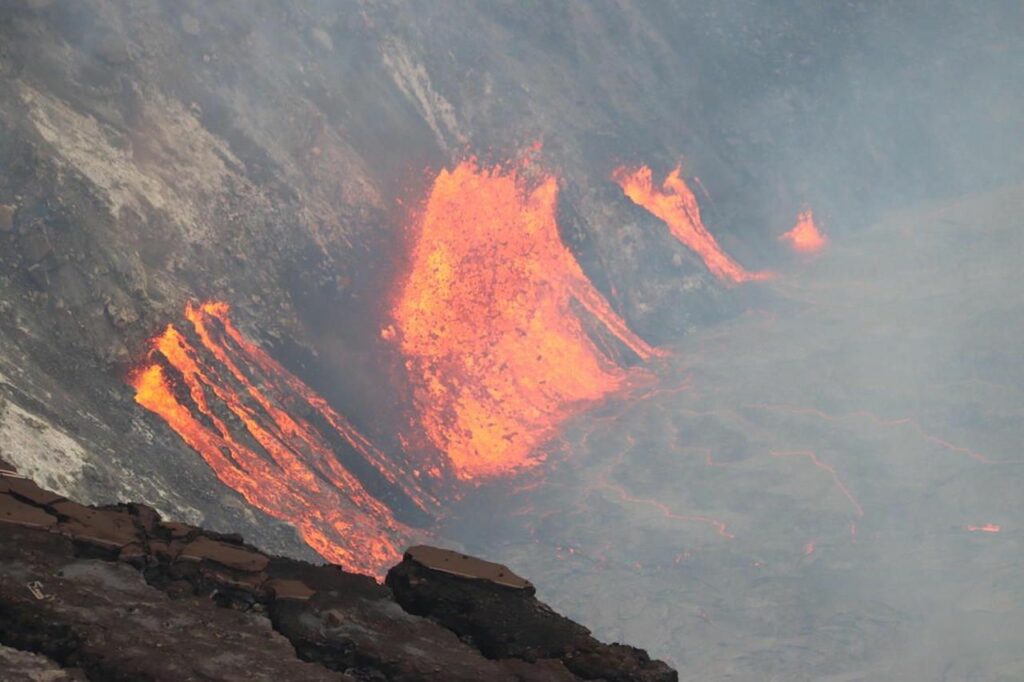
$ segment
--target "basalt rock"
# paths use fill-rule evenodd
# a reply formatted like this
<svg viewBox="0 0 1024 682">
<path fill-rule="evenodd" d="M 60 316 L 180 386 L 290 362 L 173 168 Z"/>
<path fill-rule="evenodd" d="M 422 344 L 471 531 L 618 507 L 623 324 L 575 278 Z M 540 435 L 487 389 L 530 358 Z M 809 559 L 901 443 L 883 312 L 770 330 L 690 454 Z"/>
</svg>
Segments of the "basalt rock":
<svg viewBox="0 0 1024 682">
<path fill-rule="evenodd" d="M 678 679 L 676 673 L 661 661 L 652 661 L 644 651 L 620 644 L 607 645 L 596 640 L 586 628 L 557 613 L 536 598 L 533 586 L 505 569 L 499 573 L 498 565 L 451 552 L 449 561 L 437 549 L 425 554 L 421 548 L 412 548 L 401 563 L 388 572 L 386 583 L 393 591 L 396 601 L 409 612 L 429 618 L 449 629 L 466 641 L 472 641 L 486 657 L 494 659 L 516 659 L 530 662 L 557 661 L 578 678 L 628 682 L 667 682 Z"/>
<path fill-rule="evenodd" d="M 434 548 L 417 547 L 388 575 L 388 585 L 329 566 L 270 556 L 244 543 L 239 536 L 211 532 L 186 524 L 162 521 L 154 510 L 138 504 L 93 507 L 74 503 L 6 470 L 0 482 L 0 679 L 66 680 L 476 680 L 554 682 L 588 679 L 654 682 L 676 680 L 675 672 L 632 647 L 599 644 L 583 627 L 551 611 L 534 597 L 532 585 L 503 566 Z"/>
</svg>

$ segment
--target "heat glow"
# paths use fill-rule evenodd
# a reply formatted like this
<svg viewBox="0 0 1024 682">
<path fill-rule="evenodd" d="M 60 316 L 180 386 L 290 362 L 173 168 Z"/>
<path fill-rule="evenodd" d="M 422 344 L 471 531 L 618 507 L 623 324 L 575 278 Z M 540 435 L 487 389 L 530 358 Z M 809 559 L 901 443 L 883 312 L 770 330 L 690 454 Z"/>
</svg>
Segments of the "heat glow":
<svg viewBox="0 0 1024 682">
<path fill-rule="evenodd" d="M 765 280 L 771 278 L 771 273 L 747 271 L 722 250 L 716 239 L 703 224 L 698 203 L 694 194 L 681 175 L 681 166 L 677 166 L 665 179 L 660 188 L 654 186 L 651 169 L 645 165 L 635 169 L 620 167 L 614 171 L 613 178 L 620 186 L 628 198 L 667 224 L 673 236 L 699 256 L 708 268 L 718 279 L 734 283 Z"/>
<path fill-rule="evenodd" d="M 630 375 L 596 345 L 586 326 L 598 323 L 642 360 L 660 353 L 634 334 L 593 285 L 561 239 L 556 221 L 557 179 L 530 166 L 530 180 L 517 168 L 481 168 L 474 159 L 438 173 L 416 226 L 407 275 L 401 282 L 392 310 L 396 340 L 406 360 L 420 425 L 431 443 L 448 456 L 460 480 L 479 479 L 518 472 L 537 465 L 545 457 L 537 449 L 564 420 L 625 385 Z"/>
<path fill-rule="evenodd" d="M 368 492 L 360 480 L 344 467 L 322 433 L 300 414 L 317 413 L 353 451 L 424 511 L 433 507 L 435 500 L 418 488 L 414 478 L 404 473 L 305 384 L 241 334 L 231 322 L 227 304 L 210 302 L 197 306 L 189 304 L 185 312 L 198 344 L 171 324 L 151 342 L 150 362 L 129 377 L 138 403 L 161 417 L 193 449 L 199 453 L 220 479 L 264 513 L 294 525 L 306 542 L 326 560 L 352 570 L 379 576 L 401 558 L 401 548 L 411 537 L 411 530 L 396 520 L 388 507 Z"/>
<path fill-rule="evenodd" d="M 791 230 L 779 236 L 779 240 L 787 242 L 794 251 L 805 254 L 816 254 L 823 250 L 827 244 L 827 239 L 820 231 L 815 223 L 812 210 L 807 210 L 799 213 L 795 226 Z"/>
</svg>

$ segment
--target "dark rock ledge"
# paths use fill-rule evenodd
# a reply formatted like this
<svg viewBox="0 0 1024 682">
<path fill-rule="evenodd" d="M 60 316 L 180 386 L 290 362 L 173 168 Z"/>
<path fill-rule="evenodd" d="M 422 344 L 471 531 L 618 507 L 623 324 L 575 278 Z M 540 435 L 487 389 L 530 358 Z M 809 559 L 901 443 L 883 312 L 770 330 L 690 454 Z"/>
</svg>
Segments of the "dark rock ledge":
<svg viewBox="0 0 1024 682">
<path fill-rule="evenodd" d="M 368 577 L 262 553 L 235 537 L 163 520 L 149 507 L 133 504 L 95 508 L 82 506 L 43 489 L 0 465 L 0 547 L 0 680 L 274 680 L 438 680 L 666 682 L 678 679 L 674 671 L 637 648 L 597 642 L 585 628 L 561 616 L 536 599 L 532 585 L 503 566 L 432 548 L 413 547 L 381 586 Z"/>
</svg>

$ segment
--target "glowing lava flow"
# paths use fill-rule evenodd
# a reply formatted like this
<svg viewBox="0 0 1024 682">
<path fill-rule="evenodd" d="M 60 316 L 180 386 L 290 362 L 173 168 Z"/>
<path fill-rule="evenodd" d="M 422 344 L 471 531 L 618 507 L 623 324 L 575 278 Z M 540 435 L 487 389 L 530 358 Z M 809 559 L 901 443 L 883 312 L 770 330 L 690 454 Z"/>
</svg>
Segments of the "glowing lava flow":
<svg viewBox="0 0 1024 682">
<path fill-rule="evenodd" d="M 632 201 L 666 223 L 673 235 L 682 243 L 700 256 L 710 271 L 719 279 L 735 283 L 770 279 L 771 273 L 753 273 L 746 270 L 723 251 L 715 238 L 703 224 L 698 203 L 694 194 L 681 175 L 681 167 L 676 167 L 666 178 L 659 189 L 654 186 L 651 169 L 645 166 L 635 169 L 620 167 L 614 171 L 613 178 Z"/>
<path fill-rule="evenodd" d="M 814 452 L 808 451 L 801 451 L 783 452 L 771 451 L 770 455 L 777 458 L 790 457 L 806 458 L 817 468 L 827 472 L 830 476 L 836 486 L 851 504 L 858 518 L 864 516 L 864 511 L 861 505 L 839 476 L 834 467 L 821 461 Z"/>
<path fill-rule="evenodd" d="M 386 458 L 309 388 L 241 335 L 229 320 L 226 304 L 207 303 L 197 307 L 190 304 L 185 312 L 199 340 L 198 346 L 171 324 L 151 342 L 150 363 L 130 376 L 138 404 L 161 416 L 184 441 L 201 455 L 222 482 L 241 493 L 249 503 L 271 516 L 293 524 L 307 543 L 324 558 L 347 569 L 379 576 L 400 558 L 400 546 L 413 534 L 343 466 L 321 433 L 306 420 L 281 408 L 304 400 L 310 410 L 318 412 L 356 452 L 419 505 L 427 507 L 429 498 L 415 489 Z"/>
<path fill-rule="evenodd" d="M 627 327 L 589 280 L 560 237 L 555 217 L 558 185 L 554 176 L 545 174 L 528 187 L 519 169 L 480 168 L 473 159 L 439 173 L 425 203 L 412 250 L 409 269 L 392 308 L 395 331 L 385 335 L 398 339 L 414 388 L 414 401 L 423 430 L 432 444 L 449 457 L 457 476 L 464 481 L 523 471 L 544 459 L 537 449 L 565 419 L 626 384 L 629 374 L 603 353 L 590 336 L 576 304 L 643 360 L 659 354 Z"/>
<path fill-rule="evenodd" d="M 779 240 L 787 242 L 793 250 L 805 254 L 816 254 L 823 250 L 827 243 L 827 239 L 816 226 L 811 209 L 799 213 L 795 226 L 787 232 L 779 236 Z"/>
<path fill-rule="evenodd" d="M 989 523 L 977 525 L 970 524 L 966 526 L 967 530 L 971 532 L 982 532 L 992 534 L 998 533 L 1001 531 L 1001 527 L 997 524 Z"/>
</svg>

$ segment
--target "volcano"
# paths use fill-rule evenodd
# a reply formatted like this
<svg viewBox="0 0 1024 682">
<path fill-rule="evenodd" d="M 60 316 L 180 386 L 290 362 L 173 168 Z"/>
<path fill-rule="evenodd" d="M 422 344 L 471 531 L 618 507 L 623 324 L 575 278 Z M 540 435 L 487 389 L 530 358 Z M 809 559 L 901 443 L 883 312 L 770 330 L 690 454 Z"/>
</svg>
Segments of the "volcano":
<svg viewBox="0 0 1024 682">
<path fill-rule="evenodd" d="M 0 0 L 0 398 L 0 455 L 18 474 L 4 474 L 4 509 L 49 529 L 36 538 L 40 566 L 75 565 L 65 584 L 55 571 L 0 586 L 19 614 L 49 613 L 82 636 L 0 637 L 0 661 L 44 654 L 51 669 L 97 660 L 82 614 L 70 612 L 71 586 L 119 577 L 157 600 L 210 600 L 221 625 L 238 615 L 303 636 L 273 649 L 313 657 L 338 644 L 329 675 L 368 680 L 399 658 L 413 680 L 484 668 L 517 679 L 609 679 L 608 661 L 645 661 L 632 649 L 595 649 L 574 625 L 552 640 L 531 625 L 510 641 L 500 626 L 524 601 L 493 599 L 475 571 L 444 571 L 444 561 L 527 577 L 544 601 L 605 640 L 635 643 L 678 668 L 680 679 L 1019 679 L 1021 471 L 1020 261 L 1024 131 L 1018 3 L 930 3 L 626 3 L 168 2 L 164 0 Z M 398 604 L 380 583 L 411 547 L 443 547 L 427 568 L 448 577 L 438 591 L 410 589 Z M 209 556 L 219 557 L 272 562 L 272 569 L 233 573 Z M 133 540 L 116 551 L 84 541 L 67 528 Z M 427 649 L 454 652 L 440 671 L 407 658 Z M 423 576 L 407 566 L 398 573 L 411 584 Z M 2 543 L 23 564 L 19 541 Z"/>
</svg>

